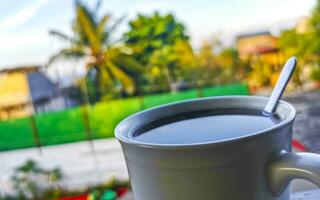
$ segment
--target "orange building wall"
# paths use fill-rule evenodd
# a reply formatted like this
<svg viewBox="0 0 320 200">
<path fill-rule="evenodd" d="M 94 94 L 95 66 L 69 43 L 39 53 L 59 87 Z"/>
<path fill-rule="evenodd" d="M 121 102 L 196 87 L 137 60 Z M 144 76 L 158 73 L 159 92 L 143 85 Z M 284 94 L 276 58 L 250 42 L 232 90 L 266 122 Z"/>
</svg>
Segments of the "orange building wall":
<svg viewBox="0 0 320 200">
<path fill-rule="evenodd" d="M 30 103 L 30 99 L 28 83 L 25 73 L 21 72 L 14 72 L 12 73 L 4 73 L 0 74 L 0 118 L 3 119 L 28 116 L 33 113 L 33 109 Z"/>
<path fill-rule="evenodd" d="M 238 39 L 237 44 L 237 48 L 239 52 L 240 57 L 244 59 L 245 59 L 250 56 L 257 54 L 259 54 L 259 52 L 270 49 L 274 49 L 276 48 L 277 38 L 273 36 L 269 35 L 258 35 L 256 36 L 251 36 Z"/>
</svg>

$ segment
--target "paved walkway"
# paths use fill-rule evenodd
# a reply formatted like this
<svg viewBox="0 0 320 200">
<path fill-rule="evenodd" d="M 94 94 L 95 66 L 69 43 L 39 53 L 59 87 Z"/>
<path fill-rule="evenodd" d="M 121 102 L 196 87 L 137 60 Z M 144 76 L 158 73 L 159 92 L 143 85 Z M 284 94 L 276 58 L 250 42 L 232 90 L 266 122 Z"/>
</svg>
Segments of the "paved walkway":
<svg viewBox="0 0 320 200">
<path fill-rule="evenodd" d="M 30 159 L 34 160 L 45 168 L 60 167 L 65 175 L 62 183 L 63 187 L 74 188 L 84 187 L 85 186 L 94 184 L 108 180 L 112 177 L 116 177 L 122 179 L 127 179 L 128 177 L 124 159 L 121 151 L 120 144 L 114 139 L 105 139 L 103 140 L 96 140 L 93 142 L 94 146 L 94 151 L 92 151 L 91 145 L 87 142 L 82 142 L 60 145 L 44 147 L 41 154 L 39 149 L 34 148 L 4 152 L 0 153 L 0 193 L 12 191 L 12 186 L 9 180 L 12 175 L 15 168 Z"/>
</svg>

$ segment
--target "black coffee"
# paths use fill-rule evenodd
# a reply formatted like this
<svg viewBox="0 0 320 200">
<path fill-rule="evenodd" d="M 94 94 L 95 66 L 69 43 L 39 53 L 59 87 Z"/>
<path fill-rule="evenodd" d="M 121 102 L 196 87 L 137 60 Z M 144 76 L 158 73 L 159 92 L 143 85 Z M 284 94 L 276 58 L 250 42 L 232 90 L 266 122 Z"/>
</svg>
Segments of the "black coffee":
<svg viewBox="0 0 320 200">
<path fill-rule="evenodd" d="M 197 117 L 193 116 L 193 117 L 174 121 L 173 119 L 167 121 L 167 123 L 162 124 L 160 122 L 148 125 L 144 127 L 135 133 L 133 135 L 132 139 L 142 142 L 161 144 L 184 144 L 201 143 L 225 140 L 239 137 L 251 134 L 270 128 L 281 121 L 274 118 L 265 117 L 264 115 L 231 114 L 220 115 L 203 116 Z M 166 119 L 162 120 L 166 122 Z"/>
</svg>

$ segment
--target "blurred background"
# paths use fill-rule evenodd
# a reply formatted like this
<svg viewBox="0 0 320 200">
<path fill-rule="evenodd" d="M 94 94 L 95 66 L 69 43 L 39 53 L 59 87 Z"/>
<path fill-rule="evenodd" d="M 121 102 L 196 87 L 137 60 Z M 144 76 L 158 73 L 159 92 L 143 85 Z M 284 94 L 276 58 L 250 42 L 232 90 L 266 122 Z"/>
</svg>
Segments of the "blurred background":
<svg viewBox="0 0 320 200">
<path fill-rule="evenodd" d="M 294 147 L 301 151 L 320 152 L 320 1 L 314 0 L 259 0 L 224 1 L 220 0 L 160 1 L 130 0 L 28 0 L 0 1 L 0 195 L 0 199 L 108 199 L 123 198 L 130 188 L 126 169 L 119 145 L 114 138 L 113 130 L 117 123 L 130 114 L 158 105 L 193 98 L 227 95 L 269 95 L 287 58 L 294 55 L 298 57 L 298 65 L 284 98 L 294 104 L 298 112 L 294 130 Z"/>
</svg>

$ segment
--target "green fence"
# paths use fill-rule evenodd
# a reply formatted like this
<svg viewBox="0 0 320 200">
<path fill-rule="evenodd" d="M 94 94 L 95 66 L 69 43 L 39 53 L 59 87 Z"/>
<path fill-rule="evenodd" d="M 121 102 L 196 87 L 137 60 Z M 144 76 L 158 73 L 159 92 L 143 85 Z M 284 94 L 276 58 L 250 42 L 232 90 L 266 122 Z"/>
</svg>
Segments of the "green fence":
<svg viewBox="0 0 320 200">
<path fill-rule="evenodd" d="M 244 84 L 233 84 L 223 86 L 189 90 L 175 93 L 167 93 L 133 98 L 114 100 L 106 102 L 102 102 L 98 103 L 93 106 L 86 106 L 69 109 L 59 112 L 43 113 L 27 118 L 4 121 L 0 122 L 0 151 L 46 145 L 50 145 L 66 143 L 91 139 L 113 137 L 113 131 L 115 127 L 121 120 L 129 115 L 144 109 L 159 105 L 193 98 L 202 97 L 228 95 L 249 95 L 248 87 Z"/>
<path fill-rule="evenodd" d="M 0 123 L 0 150 L 7 150 L 20 148 L 31 147 L 35 146 L 35 142 L 33 134 L 33 131 L 30 120 L 29 118 L 25 118 L 23 119 L 18 119 L 14 120 L 4 121 Z"/>
<path fill-rule="evenodd" d="M 129 98 L 131 99 L 115 100 L 106 102 L 102 102 L 95 105 L 96 106 L 89 107 L 89 119 L 92 132 L 93 138 L 98 138 L 113 137 L 113 131 L 116 125 L 124 118 L 129 115 L 139 111 L 142 109 L 142 100 L 138 98 Z"/>
<path fill-rule="evenodd" d="M 36 126 L 39 138 L 40 145 L 47 145 L 65 143 L 84 140 L 86 139 L 86 136 L 82 118 L 81 109 L 77 108 L 72 108 L 74 109 L 70 109 L 63 111 L 59 112 L 45 113 L 39 114 L 35 116 Z"/>
</svg>

